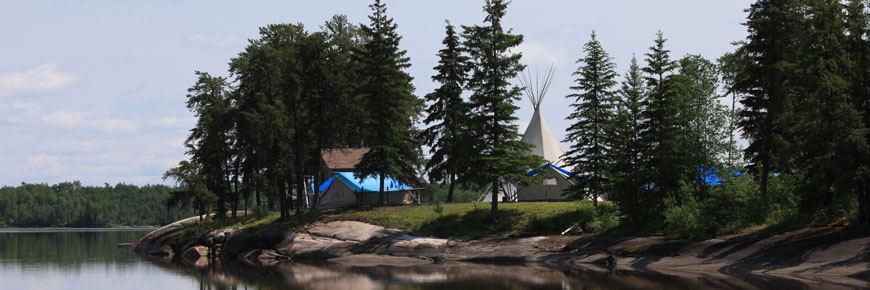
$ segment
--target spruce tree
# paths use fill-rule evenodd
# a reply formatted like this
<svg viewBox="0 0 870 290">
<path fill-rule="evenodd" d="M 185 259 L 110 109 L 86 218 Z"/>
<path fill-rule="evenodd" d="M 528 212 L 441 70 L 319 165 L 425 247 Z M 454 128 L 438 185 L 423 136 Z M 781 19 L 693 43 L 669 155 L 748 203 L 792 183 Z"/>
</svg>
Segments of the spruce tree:
<svg viewBox="0 0 870 290">
<path fill-rule="evenodd" d="M 852 102 L 862 116 L 864 128 L 870 128 L 870 16 L 867 12 L 867 4 L 861 0 L 850 0 L 847 8 L 848 16 L 846 20 L 848 36 L 848 47 L 855 69 L 851 83 L 851 91 Z M 861 165 L 857 172 L 858 220 L 860 224 L 870 224 L 870 148 L 858 148 Z M 865 134 L 865 144 L 870 143 L 870 134 Z"/>
<path fill-rule="evenodd" d="M 572 171 L 579 176 L 579 181 L 568 190 L 570 194 L 578 198 L 591 198 L 596 206 L 598 197 L 604 195 L 607 190 L 609 183 L 607 171 L 611 161 L 610 148 L 613 117 L 613 107 L 615 100 L 615 93 L 612 89 L 616 84 L 615 64 L 603 48 L 593 32 L 590 41 L 585 44 L 583 49 L 584 57 L 577 60 L 579 67 L 573 74 L 576 78 L 575 83 L 570 89 L 577 92 L 565 97 L 575 101 L 571 104 L 575 111 L 566 118 L 574 122 L 568 129 L 564 142 L 572 142 L 571 148 L 566 154 L 566 166 L 574 167 Z"/>
<path fill-rule="evenodd" d="M 805 36 L 805 51 L 802 55 L 799 87 L 800 93 L 804 97 L 795 101 L 796 117 L 794 132 L 799 133 L 801 138 L 795 140 L 797 168 L 804 178 L 804 202 L 805 209 L 816 211 L 820 205 L 824 209 L 845 206 L 857 187 L 857 173 L 865 164 L 861 163 L 861 150 L 867 147 L 866 138 L 866 128 L 861 120 L 861 116 L 853 102 L 851 82 L 855 79 L 855 65 L 848 50 L 848 41 L 846 33 L 846 14 L 839 0 L 810 0 L 805 8 L 808 27 Z"/>
<path fill-rule="evenodd" d="M 678 188 L 683 166 L 679 149 L 679 98 L 674 94 L 671 76 L 676 66 L 669 56 L 669 50 L 664 49 L 665 39 L 660 31 L 654 44 L 645 55 L 647 64 L 642 70 L 646 74 L 645 79 L 648 91 L 643 118 L 641 137 L 646 146 L 644 171 L 647 178 L 645 184 L 651 185 L 646 207 L 654 211 L 662 208 L 664 199 Z"/>
<path fill-rule="evenodd" d="M 446 202 L 453 202 L 453 194 L 457 177 L 461 178 L 470 166 L 471 154 L 475 154 L 472 147 L 468 146 L 470 131 L 468 123 L 468 105 L 461 96 L 469 68 L 467 64 L 469 58 L 462 54 L 461 44 L 454 27 L 448 20 L 446 28 L 446 35 L 442 43 L 444 47 L 438 52 L 439 63 L 434 69 L 439 73 L 431 78 L 442 85 L 424 98 L 431 103 L 426 110 L 428 115 L 424 121 L 429 127 L 421 133 L 427 145 L 431 147 L 432 155 L 426 165 L 429 177 L 433 181 L 446 181 L 450 183 Z"/>
<path fill-rule="evenodd" d="M 361 78 L 361 85 L 357 90 L 368 117 L 364 120 L 366 127 L 366 135 L 364 142 L 371 150 L 365 154 L 355 168 L 355 176 L 362 178 L 376 175 L 380 180 L 380 186 L 377 205 L 384 205 L 384 183 L 387 176 L 401 180 L 411 179 L 415 174 L 415 165 L 420 155 L 420 149 L 413 126 L 413 119 L 419 115 L 420 101 L 413 93 L 412 77 L 403 70 L 411 66 L 405 51 L 399 48 L 400 37 L 396 31 L 397 25 L 386 14 L 386 6 L 378 0 L 370 6 L 374 14 L 369 16 L 370 24 L 361 26 L 361 30 L 368 40 L 356 54 L 360 68 L 358 74 Z"/>
<path fill-rule="evenodd" d="M 734 91 L 744 96 L 740 101 L 744 108 L 739 114 L 740 120 L 738 124 L 749 144 L 744 151 L 752 173 L 760 176 L 760 190 L 762 202 L 765 207 L 769 201 L 767 192 L 769 175 L 787 166 L 788 141 L 785 122 L 786 116 L 790 110 L 790 100 L 792 93 L 787 84 L 795 81 L 791 80 L 796 50 L 796 35 L 799 30 L 800 15 L 796 13 L 796 0 L 759 0 L 748 9 L 749 14 L 746 24 L 748 35 L 746 41 L 738 51 L 742 63 L 735 79 Z"/>
<path fill-rule="evenodd" d="M 518 108 L 515 104 L 521 97 L 521 89 L 508 81 L 516 76 L 524 67 L 520 62 L 521 54 L 511 53 L 510 49 L 522 43 L 523 39 L 522 35 L 515 35 L 509 30 L 505 33 L 502 22 L 508 3 L 502 0 L 487 0 L 483 8 L 487 15 L 482 26 L 464 26 L 464 44 L 469 54 L 472 67 L 472 74 L 466 86 L 473 92 L 470 98 L 471 124 L 475 131 L 475 148 L 479 148 L 480 155 L 475 162 L 480 167 L 475 172 L 491 182 L 492 201 L 490 215 L 490 220 L 494 222 L 497 218 L 499 193 L 502 179 L 527 179 L 527 169 L 538 166 L 543 162 L 540 157 L 526 156 L 531 145 L 520 141 L 514 113 Z"/>
<path fill-rule="evenodd" d="M 641 69 L 635 57 L 633 57 L 629 68 L 625 75 L 618 94 L 618 99 L 616 103 L 616 114 L 612 128 L 613 134 L 610 156 L 614 159 L 608 175 L 612 178 L 609 197 L 620 205 L 620 209 L 631 218 L 632 222 L 637 223 L 640 219 L 642 201 L 644 188 L 643 183 L 645 179 L 641 170 L 643 163 L 644 144 L 640 138 L 641 132 L 641 126 L 644 122 L 643 115 L 646 94 L 645 85 Z"/>
</svg>

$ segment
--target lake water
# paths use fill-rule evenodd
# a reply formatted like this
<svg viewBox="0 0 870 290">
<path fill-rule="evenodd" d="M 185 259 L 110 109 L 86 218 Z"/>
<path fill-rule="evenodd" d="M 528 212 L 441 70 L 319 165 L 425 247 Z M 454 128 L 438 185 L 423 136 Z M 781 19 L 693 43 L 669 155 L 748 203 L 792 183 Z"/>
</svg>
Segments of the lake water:
<svg viewBox="0 0 870 290">
<path fill-rule="evenodd" d="M 149 230 L 20 230 L 0 229 L 0 289 L 448 289 L 452 290 L 469 289 L 775 289 L 783 287 L 794 289 L 857 289 L 867 285 L 836 281 L 819 281 L 815 278 L 801 279 L 756 276 L 732 277 L 719 274 L 703 275 L 664 275 L 657 273 L 629 272 L 606 272 L 556 268 L 533 264 L 491 264 L 447 263 L 407 267 L 361 266 L 324 262 L 284 263 L 270 267 L 252 267 L 232 262 L 202 267 L 150 262 L 139 258 L 129 249 L 117 249 L 116 244 L 135 242 Z"/>
</svg>

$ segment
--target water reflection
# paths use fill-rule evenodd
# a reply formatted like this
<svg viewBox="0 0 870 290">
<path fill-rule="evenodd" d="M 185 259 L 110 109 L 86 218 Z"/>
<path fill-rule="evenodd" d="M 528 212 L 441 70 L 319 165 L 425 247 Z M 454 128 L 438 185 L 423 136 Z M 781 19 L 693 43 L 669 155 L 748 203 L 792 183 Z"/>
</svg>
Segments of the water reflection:
<svg viewBox="0 0 870 290">
<path fill-rule="evenodd" d="M 786 289 L 864 289 L 867 282 L 846 277 L 808 278 L 782 277 L 751 275 L 732 276 L 719 273 L 704 274 L 690 273 L 671 273 L 623 271 L 612 272 L 601 269 L 584 268 L 576 266 L 568 267 L 558 267 L 535 264 L 521 264 L 505 265 L 456 262 L 408 266 L 357 266 L 340 263 L 307 261 L 284 262 L 269 266 L 252 266 L 230 261 L 197 268 L 173 263 L 161 265 L 191 275 L 197 276 L 201 289 L 446 289 L 456 290 L 467 289 Z"/>
<path fill-rule="evenodd" d="M 452 290 L 469 289 L 786 289 L 855 289 L 868 288 L 866 278 L 832 277 L 782 277 L 745 274 L 736 276 L 714 273 L 695 274 L 674 272 L 664 273 L 648 271 L 609 271 L 591 266 L 547 266 L 539 264 L 497 264 L 449 263 L 394 266 L 374 265 L 365 257 L 354 262 L 303 261 L 278 263 L 268 266 L 252 266 L 233 260 L 220 263 L 205 259 L 192 262 L 142 260 L 129 249 L 117 249 L 116 244 L 137 241 L 148 230 L 0 230 L 0 289 L 448 289 Z"/>
</svg>

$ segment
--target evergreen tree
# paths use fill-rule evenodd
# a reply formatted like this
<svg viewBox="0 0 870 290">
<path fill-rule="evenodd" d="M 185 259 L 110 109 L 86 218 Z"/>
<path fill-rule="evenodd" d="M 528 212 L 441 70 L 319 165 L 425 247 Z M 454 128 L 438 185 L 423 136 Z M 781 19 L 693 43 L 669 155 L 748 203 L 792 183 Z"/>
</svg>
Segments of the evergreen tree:
<svg viewBox="0 0 870 290">
<path fill-rule="evenodd" d="M 469 58 L 462 54 L 460 41 L 453 26 L 447 21 L 446 35 L 442 43 L 446 46 L 438 52 L 439 64 L 434 68 L 439 73 L 431 78 L 442 85 L 425 97 L 431 104 L 426 111 L 428 115 L 424 121 L 427 125 L 433 124 L 422 132 L 423 138 L 432 151 L 432 156 L 426 165 L 429 177 L 434 181 L 445 181 L 449 182 L 447 202 L 452 202 L 455 184 L 458 177 L 463 177 L 470 167 L 471 154 L 476 154 L 469 145 L 468 106 L 461 96 L 469 68 L 467 64 Z"/>
<path fill-rule="evenodd" d="M 870 16 L 867 12 L 868 4 L 861 0 L 850 0 L 847 8 L 848 16 L 846 20 L 848 36 L 848 48 L 856 70 L 851 81 L 851 93 L 853 106 L 857 108 L 862 116 L 864 128 L 870 128 Z M 858 198 L 858 222 L 864 224 L 870 224 L 870 148 L 857 148 L 861 165 L 856 174 L 858 186 L 857 192 Z M 865 134 L 865 144 L 870 143 L 870 134 Z"/>
<path fill-rule="evenodd" d="M 481 167 L 475 171 L 491 182 L 492 198 L 490 220 L 495 221 L 497 217 L 499 192 L 501 179 L 527 179 L 526 170 L 540 165 L 543 161 L 538 157 L 525 157 L 531 145 L 519 141 L 518 127 L 513 123 L 518 119 L 513 115 L 517 108 L 515 102 L 519 100 L 521 95 L 521 88 L 511 85 L 509 80 L 517 76 L 524 66 L 520 64 L 521 54 L 509 53 L 510 49 L 522 43 L 523 35 L 515 35 L 509 30 L 505 33 L 502 22 L 508 3 L 502 0 L 487 0 L 483 8 L 487 15 L 484 20 L 485 26 L 463 26 L 464 30 L 465 46 L 468 51 L 473 69 L 467 86 L 472 92 L 470 103 L 472 126 L 475 131 L 476 148 L 480 148 L 480 160 L 474 161 Z"/>
<path fill-rule="evenodd" d="M 641 70 L 646 74 L 645 79 L 647 84 L 648 96 L 644 105 L 645 109 L 643 117 L 644 122 L 641 126 L 641 138 L 646 147 L 643 169 L 648 180 L 643 184 L 650 184 L 649 197 L 643 200 L 649 202 L 644 206 L 649 210 L 656 211 L 662 208 L 664 198 L 678 189 L 680 178 L 684 175 L 679 144 L 679 96 L 675 95 L 671 75 L 676 66 L 669 56 L 669 51 L 664 48 L 665 39 L 660 31 L 654 44 L 646 55 L 647 66 Z"/>
<path fill-rule="evenodd" d="M 796 0 L 759 0 L 748 9 L 749 15 L 745 25 L 749 34 L 744 44 L 738 51 L 741 64 L 734 86 L 735 93 L 741 93 L 745 97 L 740 101 L 744 108 L 739 114 L 740 120 L 738 124 L 742 130 L 743 136 L 749 143 L 744 152 L 751 171 L 760 176 L 760 191 L 763 204 L 768 204 L 768 180 L 771 173 L 786 167 L 788 146 L 785 120 L 790 108 L 790 90 L 787 84 L 794 81 L 789 79 L 794 66 L 796 35 L 799 30 L 800 15 L 796 13 Z"/>
<path fill-rule="evenodd" d="M 612 185 L 609 197 L 620 205 L 622 212 L 628 215 L 635 224 L 639 221 L 644 188 L 644 177 L 641 168 L 643 164 L 643 154 L 645 146 L 640 138 L 641 132 L 641 126 L 644 122 L 643 115 L 646 91 L 641 69 L 635 57 L 633 57 L 629 68 L 625 75 L 618 94 L 619 98 L 616 104 L 616 114 L 612 128 L 613 134 L 610 157 L 614 160 L 609 171 Z"/>
<path fill-rule="evenodd" d="M 612 161 L 610 151 L 613 120 L 613 108 L 615 100 L 615 93 L 611 88 L 616 85 L 615 64 L 603 48 L 593 32 L 590 41 L 585 44 L 583 49 L 584 57 L 577 60 L 580 67 L 572 74 L 578 78 L 570 89 L 579 92 L 566 96 L 575 101 L 571 105 L 575 111 L 566 118 L 575 122 L 567 129 L 567 135 L 564 141 L 573 143 L 565 158 L 566 165 L 572 167 L 574 172 L 579 176 L 579 181 L 568 190 L 573 196 L 580 198 L 591 198 L 596 206 L 598 197 L 604 195 L 607 190 L 609 183 L 607 171 Z"/>
<path fill-rule="evenodd" d="M 380 178 L 380 186 L 377 206 L 384 205 L 384 183 L 387 176 L 401 180 L 411 178 L 415 175 L 414 163 L 418 161 L 420 155 L 418 142 L 415 138 L 413 119 L 419 115 L 420 100 L 413 94 L 414 88 L 411 83 L 412 77 L 402 70 L 410 67 L 409 59 L 405 56 L 406 51 L 399 49 L 400 36 L 396 32 L 397 25 L 386 14 L 386 6 L 377 0 L 370 7 L 374 12 L 369 17 L 371 24 L 360 26 L 368 40 L 357 53 L 361 85 L 357 90 L 368 115 L 366 119 L 366 144 L 371 150 L 364 155 L 355 169 L 358 177 L 376 176 Z"/>
<path fill-rule="evenodd" d="M 793 131 L 801 136 L 795 140 L 797 168 L 804 178 L 804 207 L 813 211 L 817 207 L 830 208 L 835 202 L 847 204 L 853 193 L 857 190 L 856 181 L 859 168 L 866 165 L 861 163 L 861 150 L 867 147 L 866 138 L 866 128 L 861 120 L 861 116 L 853 102 L 852 89 L 849 82 L 854 80 L 855 64 L 848 50 L 848 41 L 846 33 L 846 14 L 839 0 L 810 0 L 805 8 L 807 24 L 805 52 L 801 56 L 799 91 L 805 97 L 795 100 L 796 126 Z M 834 209 L 844 207 L 838 205 Z"/>
</svg>

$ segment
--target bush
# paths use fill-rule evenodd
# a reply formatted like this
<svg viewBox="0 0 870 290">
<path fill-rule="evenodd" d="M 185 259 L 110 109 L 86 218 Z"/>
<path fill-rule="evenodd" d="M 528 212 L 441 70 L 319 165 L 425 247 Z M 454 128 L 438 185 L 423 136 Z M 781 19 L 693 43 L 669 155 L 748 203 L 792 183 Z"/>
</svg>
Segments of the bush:
<svg viewBox="0 0 870 290">
<path fill-rule="evenodd" d="M 692 195 L 685 188 L 679 192 L 677 196 L 670 196 L 664 200 L 665 209 L 664 213 L 665 219 L 665 228 L 664 230 L 666 234 L 673 237 L 690 238 L 696 239 L 705 236 L 704 229 L 700 220 L 701 212 L 701 208 Z"/>
</svg>

